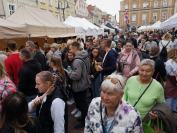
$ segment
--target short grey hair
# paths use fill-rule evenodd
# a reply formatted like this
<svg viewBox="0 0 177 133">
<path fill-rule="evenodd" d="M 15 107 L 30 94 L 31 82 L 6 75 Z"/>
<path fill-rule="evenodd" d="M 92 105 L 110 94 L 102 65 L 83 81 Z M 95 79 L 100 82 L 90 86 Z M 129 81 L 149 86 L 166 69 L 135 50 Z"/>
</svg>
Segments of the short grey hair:
<svg viewBox="0 0 177 133">
<path fill-rule="evenodd" d="M 140 66 L 147 65 L 151 66 L 152 69 L 155 70 L 155 62 L 153 60 L 149 59 L 145 59 L 141 61 Z"/>
<path fill-rule="evenodd" d="M 101 90 L 104 90 L 117 91 L 123 92 L 123 90 L 125 83 L 126 80 L 125 79 L 122 75 L 116 74 L 112 74 L 107 77 L 105 79 L 102 83 L 101 86 Z"/>
</svg>

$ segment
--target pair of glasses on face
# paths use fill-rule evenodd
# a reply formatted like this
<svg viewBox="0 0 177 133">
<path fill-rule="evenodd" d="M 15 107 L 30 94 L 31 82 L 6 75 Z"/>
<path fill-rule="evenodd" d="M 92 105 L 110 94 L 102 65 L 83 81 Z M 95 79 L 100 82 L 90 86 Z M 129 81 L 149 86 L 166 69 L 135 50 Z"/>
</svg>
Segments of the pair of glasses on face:
<svg viewBox="0 0 177 133">
<path fill-rule="evenodd" d="M 104 78 L 104 80 L 108 79 L 111 80 L 112 83 L 115 84 L 119 83 L 122 89 L 123 87 L 123 86 L 120 80 L 116 78 L 115 78 L 108 77 Z"/>
</svg>

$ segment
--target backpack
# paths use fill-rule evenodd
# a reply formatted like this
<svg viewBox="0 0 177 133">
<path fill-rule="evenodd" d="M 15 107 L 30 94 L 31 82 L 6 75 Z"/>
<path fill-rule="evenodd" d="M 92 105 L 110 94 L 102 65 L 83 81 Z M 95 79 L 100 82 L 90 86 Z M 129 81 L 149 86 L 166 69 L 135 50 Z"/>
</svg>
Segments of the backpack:
<svg viewBox="0 0 177 133">
<path fill-rule="evenodd" d="M 74 58 L 80 60 L 81 60 L 84 65 L 85 69 L 86 67 L 87 75 L 88 75 L 87 77 L 87 81 L 90 85 L 91 84 L 90 79 L 90 63 L 88 64 L 86 64 L 86 61 L 90 62 L 88 61 L 89 59 L 89 57 L 84 57 L 86 58 Z"/>
<path fill-rule="evenodd" d="M 160 53 L 160 56 L 164 63 L 165 62 L 167 61 L 167 46 L 169 45 L 170 41 L 169 41 L 165 46 L 161 45 L 163 46 L 162 49 Z M 161 43 L 162 45 L 162 41 Z"/>
</svg>

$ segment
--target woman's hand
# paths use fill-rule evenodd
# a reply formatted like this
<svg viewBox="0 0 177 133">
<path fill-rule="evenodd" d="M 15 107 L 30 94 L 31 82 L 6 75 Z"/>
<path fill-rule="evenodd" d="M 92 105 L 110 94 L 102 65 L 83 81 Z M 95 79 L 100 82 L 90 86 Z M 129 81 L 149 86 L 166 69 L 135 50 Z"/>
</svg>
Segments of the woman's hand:
<svg viewBox="0 0 177 133">
<path fill-rule="evenodd" d="M 97 71 L 102 71 L 103 69 L 99 64 L 97 67 Z"/>
<path fill-rule="evenodd" d="M 32 100 L 33 104 L 34 107 L 35 105 L 35 107 L 40 104 L 41 104 L 43 100 L 43 96 L 38 97 L 37 95 L 36 98 Z"/>
<path fill-rule="evenodd" d="M 153 120 L 158 118 L 157 112 L 154 111 L 152 112 L 153 111 L 149 112 L 149 115 L 152 120 L 153 118 Z"/>
</svg>

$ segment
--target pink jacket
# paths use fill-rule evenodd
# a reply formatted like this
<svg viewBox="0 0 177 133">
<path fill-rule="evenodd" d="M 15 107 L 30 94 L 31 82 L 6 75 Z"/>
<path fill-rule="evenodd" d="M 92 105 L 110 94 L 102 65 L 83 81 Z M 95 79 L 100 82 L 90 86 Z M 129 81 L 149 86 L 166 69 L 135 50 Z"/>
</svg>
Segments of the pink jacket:
<svg viewBox="0 0 177 133">
<path fill-rule="evenodd" d="M 140 64 L 140 58 L 136 50 L 133 50 L 129 53 L 125 52 L 125 50 L 124 48 L 120 54 L 119 60 L 123 62 L 125 62 L 125 64 L 123 70 L 123 75 L 127 77 L 128 75 L 131 76 L 137 72 Z"/>
</svg>

